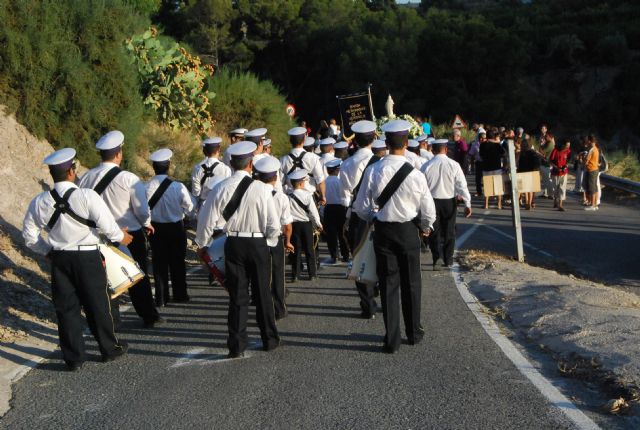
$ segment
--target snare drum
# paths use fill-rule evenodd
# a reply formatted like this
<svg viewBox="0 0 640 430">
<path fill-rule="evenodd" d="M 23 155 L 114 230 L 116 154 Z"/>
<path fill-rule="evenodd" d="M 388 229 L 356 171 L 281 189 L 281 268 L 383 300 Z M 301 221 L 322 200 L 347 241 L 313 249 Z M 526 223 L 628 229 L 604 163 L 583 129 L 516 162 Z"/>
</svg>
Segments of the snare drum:
<svg viewBox="0 0 640 430">
<path fill-rule="evenodd" d="M 109 292 L 112 299 L 124 293 L 138 282 L 143 279 L 145 275 L 133 258 L 131 257 L 127 248 L 123 246 L 117 248 L 111 245 L 103 244 L 98 244 L 99 250 L 103 257 L 105 264 Z"/>
<path fill-rule="evenodd" d="M 348 272 L 347 277 L 361 283 L 373 285 L 377 284 L 378 280 L 376 269 L 376 260 L 373 242 L 373 237 L 374 231 L 373 226 L 369 226 L 365 232 L 361 241 L 357 248 L 354 251 L 353 259 Z"/>
<path fill-rule="evenodd" d="M 213 277 L 224 287 L 225 273 L 225 263 L 224 248 L 227 236 L 222 234 L 212 240 L 212 241 L 208 247 L 206 255 L 202 255 L 201 257 Z"/>
</svg>

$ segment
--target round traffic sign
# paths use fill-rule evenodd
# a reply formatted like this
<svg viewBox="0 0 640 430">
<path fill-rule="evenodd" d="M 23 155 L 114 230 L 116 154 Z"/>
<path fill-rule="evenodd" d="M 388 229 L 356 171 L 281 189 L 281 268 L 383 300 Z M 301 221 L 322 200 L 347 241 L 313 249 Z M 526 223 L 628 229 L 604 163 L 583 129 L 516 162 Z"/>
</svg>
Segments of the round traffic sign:
<svg viewBox="0 0 640 430">
<path fill-rule="evenodd" d="M 285 109 L 286 112 L 288 116 L 293 117 L 295 116 L 296 110 L 294 105 L 290 104 L 288 104 Z"/>
</svg>

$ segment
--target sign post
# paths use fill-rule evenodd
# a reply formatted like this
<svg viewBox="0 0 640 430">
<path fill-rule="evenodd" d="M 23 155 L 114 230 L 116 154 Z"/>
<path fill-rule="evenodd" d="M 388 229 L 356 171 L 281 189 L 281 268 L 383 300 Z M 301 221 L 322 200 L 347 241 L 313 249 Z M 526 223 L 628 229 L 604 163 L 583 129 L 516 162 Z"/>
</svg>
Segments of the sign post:
<svg viewBox="0 0 640 430">
<path fill-rule="evenodd" d="M 519 262 L 524 262 L 524 258 L 523 243 L 521 222 L 518 189 L 518 179 L 516 169 L 515 149 L 513 140 L 509 139 L 508 141 L 508 154 L 510 170 L 512 201 L 512 213 L 513 225 L 515 230 L 516 246 L 517 258 Z"/>
</svg>

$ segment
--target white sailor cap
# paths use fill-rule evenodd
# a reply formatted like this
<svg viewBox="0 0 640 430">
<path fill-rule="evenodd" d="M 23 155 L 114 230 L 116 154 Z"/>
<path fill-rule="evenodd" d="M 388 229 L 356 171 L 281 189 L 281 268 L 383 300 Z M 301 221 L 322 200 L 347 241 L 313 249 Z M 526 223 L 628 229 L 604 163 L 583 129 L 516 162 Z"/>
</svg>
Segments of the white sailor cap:
<svg viewBox="0 0 640 430">
<path fill-rule="evenodd" d="M 121 131 L 113 130 L 104 135 L 98 140 L 96 144 L 96 148 L 101 151 L 105 151 L 117 148 L 123 145 L 124 141 L 124 135 Z"/>
<path fill-rule="evenodd" d="M 307 136 L 305 139 L 304 144 L 303 142 L 303 147 L 306 147 L 315 145 L 315 140 L 313 137 Z"/>
<path fill-rule="evenodd" d="M 241 158 L 251 158 L 258 146 L 254 142 L 248 141 L 241 141 L 231 145 L 227 148 L 227 152 L 232 156 L 230 157 L 238 159 Z"/>
<path fill-rule="evenodd" d="M 428 140 L 429 136 L 426 134 L 424 134 L 420 136 L 415 139 L 419 142 L 422 142 L 426 140 Z"/>
<path fill-rule="evenodd" d="M 387 149 L 387 146 L 385 141 L 384 140 L 376 139 L 372 144 L 371 148 L 374 149 Z"/>
<path fill-rule="evenodd" d="M 447 145 L 449 141 L 448 139 L 435 139 L 432 144 L 438 146 Z"/>
<path fill-rule="evenodd" d="M 297 136 L 302 135 L 307 133 L 307 129 L 303 127 L 295 127 L 289 130 L 288 131 L 288 135 L 291 136 Z"/>
<path fill-rule="evenodd" d="M 61 170 L 66 170 L 72 167 L 76 153 L 75 149 L 71 148 L 63 148 L 56 151 L 44 158 L 44 164 L 48 165 L 50 169 Z"/>
<path fill-rule="evenodd" d="M 352 132 L 360 134 L 369 134 L 374 133 L 377 127 L 373 121 L 365 120 L 360 120 L 353 124 L 351 127 Z"/>
<path fill-rule="evenodd" d="M 332 145 L 336 143 L 336 141 L 334 138 L 330 137 L 320 140 L 319 145 L 321 146 Z"/>
<path fill-rule="evenodd" d="M 248 130 L 245 128 L 239 128 L 232 130 L 227 134 L 231 135 L 244 135 Z"/>
<path fill-rule="evenodd" d="M 303 169 L 297 169 L 288 175 L 288 178 L 293 181 L 299 181 L 307 178 L 307 170 Z"/>
<path fill-rule="evenodd" d="M 263 147 L 266 147 L 271 145 L 272 140 L 270 139 L 265 139 L 263 142 Z"/>
<path fill-rule="evenodd" d="M 244 134 L 245 138 L 257 137 L 261 137 L 265 136 L 268 130 L 265 128 L 258 128 L 247 132 Z"/>
<path fill-rule="evenodd" d="M 205 139 L 204 139 L 202 143 L 202 146 L 220 146 L 221 142 L 222 144 L 222 139 L 219 137 L 209 137 Z"/>
<path fill-rule="evenodd" d="M 435 138 L 431 137 L 430 136 L 427 140 L 427 145 L 432 145 L 435 140 Z"/>
<path fill-rule="evenodd" d="M 482 127 L 479 127 L 477 132 L 478 134 L 485 133 L 486 135 L 486 130 Z"/>
<path fill-rule="evenodd" d="M 403 120 L 393 120 L 388 122 L 382 126 L 382 131 L 386 133 L 404 134 L 408 134 L 408 132 L 411 128 L 411 124 L 407 121 Z"/>
<path fill-rule="evenodd" d="M 339 158 L 333 158 L 328 160 L 324 163 L 324 164 L 326 168 L 335 168 L 339 167 L 342 163 L 342 160 Z"/>
<path fill-rule="evenodd" d="M 344 141 L 341 141 L 334 144 L 334 149 L 339 149 L 337 150 L 344 149 L 348 149 L 348 142 Z"/>
<path fill-rule="evenodd" d="M 254 169 L 263 176 L 277 176 L 277 172 L 280 170 L 281 166 L 279 160 L 274 157 L 270 156 L 266 156 L 257 161 L 254 166 Z"/>
<path fill-rule="evenodd" d="M 173 154 L 173 153 L 170 149 L 166 148 L 162 148 L 154 152 L 150 155 L 150 160 L 155 163 L 168 162 L 171 158 Z"/>
<path fill-rule="evenodd" d="M 408 147 L 411 148 L 417 148 L 419 147 L 419 143 L 418 141 L 413 139 L 409 139 L 408 142 Z"/>
</svg>

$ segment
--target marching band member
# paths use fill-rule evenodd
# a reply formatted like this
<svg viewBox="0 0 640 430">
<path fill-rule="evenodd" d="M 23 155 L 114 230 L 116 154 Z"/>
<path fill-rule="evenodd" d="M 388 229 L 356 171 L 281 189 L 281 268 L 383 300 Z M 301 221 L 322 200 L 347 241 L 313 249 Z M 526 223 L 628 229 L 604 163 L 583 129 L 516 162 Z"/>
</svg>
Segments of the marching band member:
<svg viewBox="0 0 640 430">
<path fill-rule="evenodd" d="M 374 155 L 375 156 L 379 158 L 382 158 L 387 155 L 388 151 L 386 143 L 384 140 L 376 139 L 372 144 L 371 148 Z"/>
<path fill-rule="evenodd" d="M 333 145 L 334 152 L 334 156 L 341 159 L 342 161 L 346 160 L 349 156 L 348 149 L 349 145 L 348 142 L 347 142 L 343 140 L 338 142 Z"/>
<path fill-rule="evenodd" d="M 455 230 L 457 210 L 457 195 L 462 196 L 465 206 L 465 217 L 471 216 L 471 199 L 464 173 L 459 163 L 447 156 L 448 148 L 446 139 L 435 140 L 433 145 L 436 153 L 435 157 L 424 165 L 421 170 L 425 176 L 432 196 L 434 200 L 437 217 L 434 226 L 434 231 L 429 237 L 429 245 L 433 258 L 433 269 L 436 270 L 436 264 L 442 255 L 445 268 L 452 265 L 455 246 Z M 440 242 L 442 238 L 442 254 L 440 250 Z"/>
<path fill-rule="evenodd" d="M 311 184 L 311 181 L 307 181 L 305 189 L 311 193 L 317 193 L 318 197 L 318 202 L 323 205 L 325 204 L 325 179 L 323 166 L 318 156 L 312 153 L 307 152 L 303 147 L 306 137 L 307 130 L 303 127 L 294 127 L 288 131 L 289 139 L 292 146 L 291 152 L 280 159 L 281 163 L 282 180 L 287 182 L 289 174 L 298 169 L 304 169 L 313 180 L 314 184 Z"/>
<path fill-rule="evenodd" d="M 98 233 L 105 235 L 110 241 L 128 245 L 133 240 L 124 227 L 120 229 L 105 203 L 95 191 L 77 187 L 74 183 L 76 179 L 75 149 L 65 148 L 51 154 L 43 160 L 48 165 L 54 184 L 53 190 L 41 193 L 32 200 L 24 219 L 22 234 L 26 244 L 33 251 L 46 256 L 51 262 L 51 276 L 52 298 L 56 312 L 60 345 L 67 368 L 72 371 L 79 370 L 86 358 L 84 343 L 81 310 L 83 310 L 92 333 L 98 344 L 104 362 L 112 361 L 126 354 L 127 345 L 117 339 L 111 311 L 106 274 L 101 255 L 97 246 L 100 241 Z M 49 234 L 43 238 L 41 231 L 46 230 Z"/>
<path fill-rule="evenodd" d="M 193 167 L 191 176 L 192 188 L 192 194 L 198 201 L 200 207 L 206 198 L 208 193 L 216 183 L 231 175 L 231 169 L 225 164 L 219 160 L 220 154 L 220 146 L 223 140 L 219 137 L 212 137 L 205 139 L 202 143 L 202 150 L 206 158 Z"/>
<path fill-rule="evenodd" d="M 341 159 L 335 158 L 327 161 L 325 164 L 328 174 L 326 181 L 326 194 L 327 203 L 324 208 L 324 222 L 326 239 L 330 255 L 330 264 L 335 264 L 337 259 L 338 243 L 343 263 L 349 261 L 349 249 L 344 232 L 344 226 L 346 218 L 346 213 L 349 202 L 349 196 L 344 192 L 338 176 L 340 171 Z"/>
<path fill-rule="evenodd" d="M 144 272 L 146 276 L 128 291 L 130 297 L 135 310 L 143 320 L 145 327 L 150 328 L 163 322 L 154 304 L 150 283 L 147 273 L 147 244 L 146 235 L 152 235 L 154 231 L 151 221 L 144 183 L 135 174 L 119 169 L 123 158 L 122 147 L 124 143 L 124 134 L 116 130 L 108 133 L 101 137 L 96 144 L 102 160 L 101 164 L 85 173 L 78 184 L 82 188 L 92 188 L 101 196 L 120 227 L 127 228 L 133 239 L 128 248 L 133 258 Z M 117 326 L 119 322 L 118 299 L 112 302 L 112 309 Z"/>
<path fill-rule="evenodd" d="M 326 165 L 326 162 L 330 160 L 335 158 L 333 146 L 336 142 L 334 138 L 330 137 L 321 140 L 319 144 L 320 150 L 321 151 L 320 158 L 322 162 Z"/>
<path fill-rule="evenodd" d="M 429 137 L 427 134 L 423 134 L 416 139 L 419 144 L 419 156 L 423 159 L 423 163 L 432 159 L 434 155 L 431 151 L 430 147 L 434 139 Z"/>
<path fill-rule="evenodd" d="M 342 163 L 339 175 L 340 182 L 344 191 L 349 198 L 349 204 L 353 202 L 362 183 L 363 173 L 367 167 L 380 159 L 374 157 L 370 147 L 375 139 L 376 124 L 371 121 L 363 120 L 354 123 L 351 127 L 358 150 Z M 377 307 L 374 297 L 374 286 L 356 281 L 356 287 L 360 297 L 361 317 L 367 319 L 375 318 Z M 348 216 L 348 233 L 347 238 L 352 251 L 356 249 L 366 229 L 366 221 L 362 220 L 353 210 Z"/>
<path fill-rule="evenodd" d="M 244 128 L 238 128 L 228 132 L 228 136 L 230 140 L 230 145 L 244 140 L 244 136 L 248 129 Z M 223 161 L 225 165 L 230 166 L 230 159 L 231 155 L 225 150 L 223 157 Z"/>
<path fill-rule="evenodd" d="M 256 318 L 261 334 L 263 349 L 268 351 L 276 348 L 280 342 L 275 322 L 273 303 L 270 290 L 270 254 L 267 241 L 276 241 L 282 230 L 272 194 L 272 187 L 251 178 L 253 154 L 257 147 L 254 142 L 242 141 L 230 146 L 227 151 L 231 155 L 230 162 L 234 173 L 215 187 L 209 195 L 202 208 L 198 221 L 196 240 L 200 254 L 205 252 L 220 218 L 225 219 L 224 230 L 227 236 L 225 244 L 225 285 L 229 292 L 228 335 L 227 343 L 229 350 L 228 358 L 242 358 L 247 345 L 247 322 L 249 301 L 249 282 L 255 291 L 254 296 L 256 300 Z"/>
<path fill-rule="evenodd" d="M 253 161 L 254 165 L 261 159 L 268 155 L 264 152 L 264 148 L 263 144 L 266 139 L 266 134 L 268 130 L 265 128 L 258 128 L 249 131 L 245 133 L 245 140 L 253 142 L 258 146 L 254 154 Z"/>
<path fill-rule="evenodd" d="M 293 189 L 289 194 L 291 213 L 293 219 L 292 228 L 292 240 L 294 248 L 292 270 L 292 282 L 297 281 L 301 271 L 302 262 L 301 258 L 303 250 L 306 258 L 309 280 L 316 278 L 317 264 L 317 258 L 314 245 L 314 231 L 322 229 L 318 211 L 315 205 L 312 194 L 305 188 L 307 177 L 307 171 L 303 169 L 298 169 L 289 174 L 289 179 Z"/>
<path fill-rule="evenodd" d="M 170 273 L 173 297 L 172 301 L 178 303 L 189 302 L 189 296 L 187 291 L 185 258 L 186 258 L 187 239 L 183 221 L 184 216 L 190 214 L 194 208 L 192 199 L 187 189 L 182 183 L 170 179 L 168 175 L 172 153 L 171 149 L 160 149 L 151 154 L 150 158 L 155 175 L 148 183 L 146 188 L 151 214 L 151 218 L 155 233 L 151 236 L 152 258 L 156 299 L 157 306 L 165 306 L 169 300 L 169 275 Z"/>
<path fill-rule="evenodd" d="M 280 166 L 279 160 L 273 157 L 269 156 L 261 159 L 255 163 L 254 169 L 259 180 L 273 188 L 271 192 L 275 202 L 276 213 L 280 215 L 279 219 L 282 227 L 282 233 L 278 236 L 277 240 L 267 240 L 271 255 L 271 290 L 273 301 L 276 321 L 283 318 L 288 314 L 285 301 L 285 252 L 291 252 L 295 250 L 291 243 L 292 227 L 293 219 L 291 215 L 289 198 L 283 193 L 276 188 Z"/>
<path fill-rule="evenodd" d="M 411 164 L 415 168 L 419 170 L 422 166 L 424 164 L 424 160 L 419 156 L 419 144 L 416 140 L 410 139 L 408 141 L 407 147 L 405 151 L 405 157 Z"/>
<path fill-rule="evenodd" d="M 386 331 L 383 348 L 386 353 L 397 353 L 401 344 L 400 325 L 400 295 L 402 299 L 402 310 L 408 342 L 412 345 L 419 343 L 424 335 L 420 317 L 421 303 L 420 234 L 429 234 L 436 217 L 434 205 L 425 177 L 408 163 L 404 155 L 406 150 L 410 125 L 407 121 L 395 120 L 384 125 L 383 129 L 391 153 L 367 169 L 363 183 L 357 195 L 353 208 L 360 218 L 375 225 L 374 246 L 377 266 L 376 270 L 381 291 L 383 315 Z M 419 215 L 419 227 L 413 222 Z"/>
</svg>

